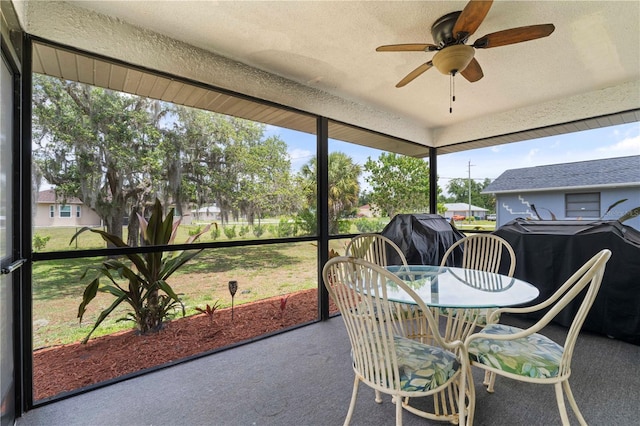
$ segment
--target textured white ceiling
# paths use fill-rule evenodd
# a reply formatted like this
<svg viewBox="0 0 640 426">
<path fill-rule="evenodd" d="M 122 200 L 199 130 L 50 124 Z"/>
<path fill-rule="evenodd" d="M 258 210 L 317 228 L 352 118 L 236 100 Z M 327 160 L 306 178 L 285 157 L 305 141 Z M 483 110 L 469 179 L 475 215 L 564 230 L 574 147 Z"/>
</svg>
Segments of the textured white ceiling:
<svg viewBox="0 0 640 426">
<path fill-rule="evenodd" d="M 491 49 L 478 49 L 475 56 L 484 70 L 484 78 L 473 84 L 458 76 L 455 82 L 456 99 L 452 115 L 449 111 L 449 78 L 433 68 L 402 89 L 394 85 L 415 67 L 431 59 L 434 53 L 414 52 L 375 52 L 378 45 L 402 43 L 432 43 L 430 25 L 440 16 L 464 8 L 466 1 L 83 1 L 69 2 L 14 1 L 27 31 L 41 37 L 122 60 L 204 82 L 432 146 L 442 146 L 640 108 L 640 1 L 496 1 L 471 41 L 490 32 L 526 25 L 553 23 L 557 30 L 547 38 Z"/>
</svg>

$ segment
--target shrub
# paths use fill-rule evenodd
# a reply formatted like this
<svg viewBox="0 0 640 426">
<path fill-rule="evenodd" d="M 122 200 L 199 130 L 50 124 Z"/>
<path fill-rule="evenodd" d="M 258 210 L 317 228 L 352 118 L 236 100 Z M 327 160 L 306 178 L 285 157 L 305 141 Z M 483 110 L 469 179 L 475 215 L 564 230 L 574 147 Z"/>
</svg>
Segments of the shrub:
<svg viewBox="0 0 640 426">
<path fill-rule="evenodd" d="M 264 234 L 265 230 L 265 226 L 263 225 L 254 225 L 253 228 L 253 233 L 256 238 L 259 238 Z"/>
<path fill-rule="evenodd" d="M 276 231 L 276 235 L 279 237 L 294 237 L 297 233 L 297 227 L 294 221 L 287 218 L 281 218 L 278 224 Z"/>
<path fill-rule="evenodd" d="M 32 245 L 35 251 L 39 251 L 44 249 L 47 243 L 50 239 L 52 237 L 48 236 L 42 236 L 38 234 L 34 234 L 33 236 Z"/>
<path fill-rule="evenodd" d="M 227 226 L 223 228 L 225 236 L 229 239 L 232 239 L 236 237 L 236 226 L 234 225 L 232 226 Z"/>
<path fill-rule="evenodd" d="M 360 218 L 354 221 L 358 232 L 363 233 L 372 233 L 379 232 L 383 230 L 385 225 L 380 219 Z"/>
<path fill-rule="evenodd" d="M 199 224 L 198 226 L 194 228 L 190 228 L 188 231 L 188 234 L 191 236 L 193 236 L 201 233 L 201 227 Z"/>
<path fill-rule="evenodd" d="M 342 234 L 347 233 L 349 233 L 351 228 L 351 221 L 346 219 L 341 219 L 339 220 L 338 221 L 338 232 Z"/>
<path fill-rule="evenodd" d="M 315 235 L 317 232 L 317 227 L 316 214 L 307 208 L 302 211 L 296 215 L 295 220 L 297 228 L 302 235 Z"/>
<path fill-rule="evenodd" d="M 213 240 L 217 240 L 220 236 L 221 235 L 221 231 L 219 227 L 215 226 L 210 235 Z"/>
</svg>

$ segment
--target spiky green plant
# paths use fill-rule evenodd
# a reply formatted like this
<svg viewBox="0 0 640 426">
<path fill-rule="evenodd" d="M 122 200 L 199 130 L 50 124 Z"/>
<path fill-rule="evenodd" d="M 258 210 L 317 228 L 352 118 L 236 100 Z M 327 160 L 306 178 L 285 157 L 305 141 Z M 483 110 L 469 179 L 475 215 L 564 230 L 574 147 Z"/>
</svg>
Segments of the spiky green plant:
<svg viewBox="0 0 640 426">
<path fill-rule="evenodd" d="M 184 317 L 185 312 L 184 307 L 179 297 L 167 282 L 168 278 L 182 266 L 200 253 L 203 249 L 186 252 L 172 253 L 157 252 L 141 254 L 135 253 L 123 254 L 129 262 L 108 257 L 100 266 L 87 268 L 80 279 L 84 279 L 90 270 L 96 270 L 97 274 L 84 290 L 82 301 L 78 310 L 78 317 L 81 322 L 89 303 L 94 299 L 98 291 L 110 294 L 115 297 L 113 303 L 100 314 L 93 327 L 82 343 L 86 343 L 97 327 L 123 302 L 128 304 L 132 310 L 123 320 L 133 320 L 141 334 L 159 330 L 167 317 L 179 306 Z M 161 202 L 156 199 L 149 221 L 138 215 L 142 240 L 146 246 L 161 246 L 173 243 L 181 220 L 174 221 L 174 212 L 172 208 L 163 219 Z M 71 243 L 82 233 L 88 231 L 100 234 L 105 241 L 117 247 L 129 247 L 121 238 L 101 230 L 84 227 L 72 236 Z M 191 243 L 201 235 L 209 231 L 210 224 L 199 233 L 188 238 L 187 243 Z M 127 281 L 128 285 L 120 284 L 123 279 Z"/>
</svg>

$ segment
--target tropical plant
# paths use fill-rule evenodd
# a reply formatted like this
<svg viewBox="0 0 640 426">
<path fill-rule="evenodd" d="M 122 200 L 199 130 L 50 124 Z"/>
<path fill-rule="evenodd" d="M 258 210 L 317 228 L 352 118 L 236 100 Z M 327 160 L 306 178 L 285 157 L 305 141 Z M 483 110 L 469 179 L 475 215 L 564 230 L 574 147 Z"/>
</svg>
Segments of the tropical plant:
<svg viewBox="0 0 640 426">
<path fill-rule="evenodd" d="M 158 331 L 174 309 L 180 306 L 184 317 L 184 306 L 178 296 L 167 282 L 168 278 L 182 266 L 200 253 L 202 249 L 193 251 L 174 253 L 155 252 L 142 254 L 128 252 L 124 255 L 131 263 L 127 263 L 117 258 L 107 258 L 100 266 L 87 268 L 80 279 L 84 279 L 91 269 L 95 269 L 97 273 L 95 277 L 86 287 L 78 311 L 78 317 L 81 322 L 88 305 L 95 297 L 98 291 L 110 294 L 116 298 L 110 306 L 101 312 L 92 329 L 81 343 L 86 343 L 95 329 L 123 302 L 127 303 L 133 311 L 120 320 L 133 320 L 141 334 Z M 139 214 L 141 238 L 146 246 L 160 246 L 172 244 L 176 235 L 180 220 L 174 221 L 174 212 L 172 208 L 163 219 L 163 211 L 160 201 L 156 199 L 148 222 Z M 84 227 L 72 236 L 71 243 L 82 233 L 88 231 L 100 234 L 106 242 L 116 247 L 129 247 L 120 237 L 101 230 Z M 199 233 L 188 238 L 187 243 L 191 243 L 201 235 L 209 231 L 210 224 Z M 126 280 L 129 285 L 123 285 L 121 280 Z M 107 283 L 101 283 L 101 279 L 106 279 Z"/>
<path fill-rule="evenodd" d="M 195 310 L 199 312 L 207 315 L 209 320 L 209 323 L 212 325 L 215 312 L 219 307 L 220 305 L 219 301 L 217 301 L 212 305 L 206 304 L 205 308 L 196 307 Z"/>
<path fill-rule="evenodd" d="M 287 304 L 287 301 L 289 296 L 284 296 L 280 298 L 280 307 L 281 319 L 285 318 L 284 317 L 285 312 Z"/>
<path fill-rule="evenodd" d="M 341 152 L 331 152 L 328 157 L 328 211 L 329 231 L 332 235 L 340 233 L 340 219 L 349 216 L 357 206 L 360 187 L 358 179 L 362 171 L 360 166 L 350 157 L 346 154 Z M 317 198 L 317 160 L 314 156 L 307 164 L 302 166 L 299 177 L 299 182 L 307 199 L 309 209 L 314 211 Z"/>
</svg>

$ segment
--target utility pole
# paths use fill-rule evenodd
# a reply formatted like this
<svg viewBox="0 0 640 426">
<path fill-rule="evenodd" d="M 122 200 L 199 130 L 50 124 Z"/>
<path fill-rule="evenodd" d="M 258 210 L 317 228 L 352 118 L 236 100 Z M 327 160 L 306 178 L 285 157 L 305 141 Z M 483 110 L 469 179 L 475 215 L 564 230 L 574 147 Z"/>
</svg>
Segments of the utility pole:
<svg viewBox="0 0 640 426">
<path fill-rule="evenodd" d="M 468 165 L 468 215 L 467 217 L 470 224 L 471 221 L 472 210 L 471 207 L 471 167 L 473 166 L 469 160 Z"/>
</svg>

